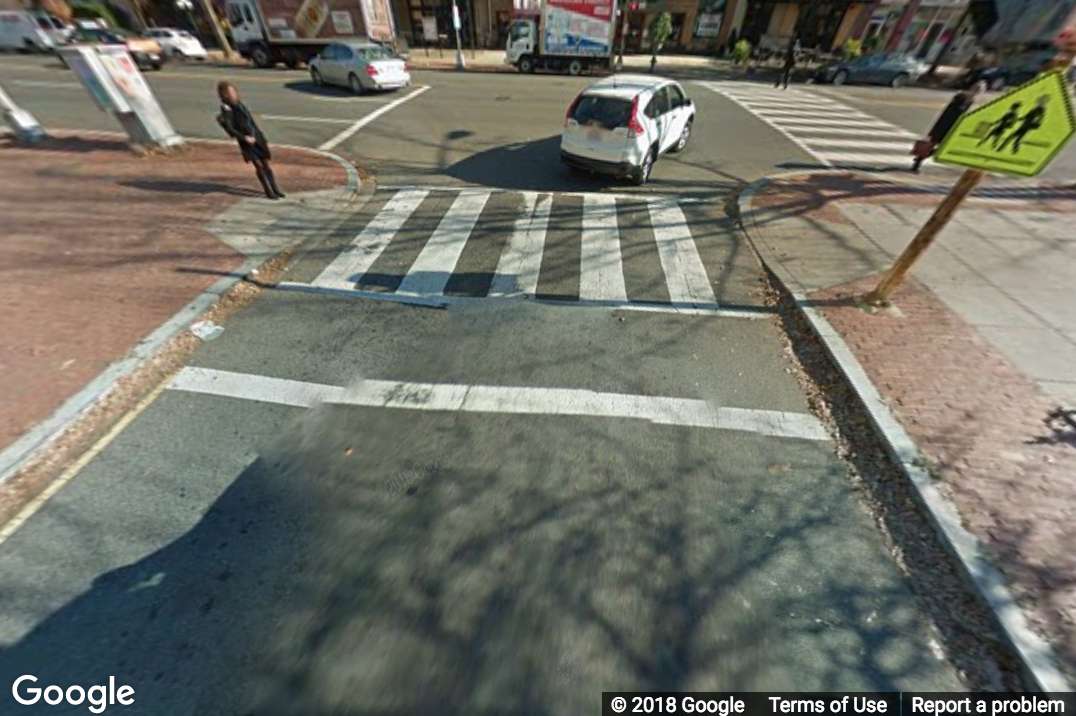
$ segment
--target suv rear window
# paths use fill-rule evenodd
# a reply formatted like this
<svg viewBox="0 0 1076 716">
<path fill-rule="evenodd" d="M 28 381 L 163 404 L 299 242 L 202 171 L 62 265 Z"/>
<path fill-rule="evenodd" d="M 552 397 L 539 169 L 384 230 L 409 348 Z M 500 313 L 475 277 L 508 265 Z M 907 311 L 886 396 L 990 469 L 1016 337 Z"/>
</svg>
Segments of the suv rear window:
<svg viewBox="0 0 1076 716">
<path fill-rule="evenodd" d="M 579 99 L 572 113 L 572 119 L 581 124 L 599 124 L 609 130 L 626 127 L 630 124 L 632 103 L 623 99 L 589 95 L 584 95 Z"/>
</svg>

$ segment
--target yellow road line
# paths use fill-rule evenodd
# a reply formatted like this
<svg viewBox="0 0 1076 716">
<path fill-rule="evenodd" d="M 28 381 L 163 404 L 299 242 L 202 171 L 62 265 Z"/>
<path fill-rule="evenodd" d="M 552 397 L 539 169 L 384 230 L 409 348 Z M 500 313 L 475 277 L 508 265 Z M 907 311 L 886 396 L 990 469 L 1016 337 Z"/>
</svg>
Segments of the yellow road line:
<svg viewBox="0 0 1076 716">
<path fill-rule="evenodd" d="M 22 526 L 65 486 L 69 483 L 110 444 L 145 410 L 164 392 L 171 381 L 170 377 L 158 386 L 137 405 L 127 413 L 100 439 L 86 452 L 73 463 L 40 494 L 29 503 L 13 518 L 0 528 L 0 547 Z"/>
</svg>

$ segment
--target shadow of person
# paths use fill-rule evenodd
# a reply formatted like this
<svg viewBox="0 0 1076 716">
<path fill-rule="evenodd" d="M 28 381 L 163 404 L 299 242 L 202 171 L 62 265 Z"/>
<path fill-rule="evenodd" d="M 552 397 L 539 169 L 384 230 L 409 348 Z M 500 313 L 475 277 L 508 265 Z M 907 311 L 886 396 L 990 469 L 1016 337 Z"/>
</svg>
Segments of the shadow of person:
<svg viewBox="0 0 1076 716">
<path fill-rule="evenodd" d="M 448 167 L 445 171 L 448 175 L 467 183 L 513 190 L 551 192 L 599 191 L 606 187 L 628 186 L 627 182 L 605 177 L 570 171 L 560 160 L 560 135 L 556 135 L 533 141 L 507 145 L 476 153 Z"/>
</svg>

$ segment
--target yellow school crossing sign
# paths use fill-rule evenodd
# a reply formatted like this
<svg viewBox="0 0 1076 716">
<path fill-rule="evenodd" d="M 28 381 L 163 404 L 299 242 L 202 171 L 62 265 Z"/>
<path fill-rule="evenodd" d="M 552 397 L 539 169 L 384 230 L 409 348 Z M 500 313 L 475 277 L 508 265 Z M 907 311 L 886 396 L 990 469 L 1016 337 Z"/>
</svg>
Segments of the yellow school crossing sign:
<svg viewBox="0 0 1076 716">
<path fill-rule="evenodd" d="M 1076 117 L 1065 71 L 1055 70 L 1041 74 L 1031 81 L 965 114 L 938 148 L 934 157 L 935 161 L 990 172 L 997 172 L 1028 177 L 1036 176 L 1050 163 L 1076 131 Z"/>
</svg>

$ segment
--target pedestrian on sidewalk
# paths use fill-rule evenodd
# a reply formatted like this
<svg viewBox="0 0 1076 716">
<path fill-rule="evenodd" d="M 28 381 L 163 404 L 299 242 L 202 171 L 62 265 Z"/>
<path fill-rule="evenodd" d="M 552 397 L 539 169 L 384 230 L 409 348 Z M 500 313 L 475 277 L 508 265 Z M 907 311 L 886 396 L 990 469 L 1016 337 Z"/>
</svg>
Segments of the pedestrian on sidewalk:
<svg viewBox="0 0 1076 716">
<path fill-rule="evenodd" d="M 790 44 L 785 53 L 782 72 L 775 83 L 774 87 L 777 88 L 783 84 L 783 90 L 788 88 L 791 75 L 796 63 L 796 57 L 799 45 L 798 41 L 794 44 Z"/>
<path fill-rule="evenodd" d="M 271 165 L 272 154 L 266 138 L 257 124 L 252 114 L 242 102 L 237 88 L 229 82 L 221 81 L 217 86 L 218 95 L 221 101 L 221 110 L 217 120 L 227 134 L 237 140 L 243 159 L 248 163 L 253 164 L 259 181 L 267 197 L 274 200 L 285 198 L 285 194 L 278 187 Z"/>
<path fill-rule="evenodd" d="M 968 89 L 956 94 L 939 116 L 925 138 L 918 140 L 915 144 L 912 151 L 914 158 L 911 171 L 918 174 L 925 159 L 933 155 L 937 147 L 953 129 L 959 120 L 973 105 L 975 101 L 986 88 L 986 82 L 977 82 Z"/>
</svg>

